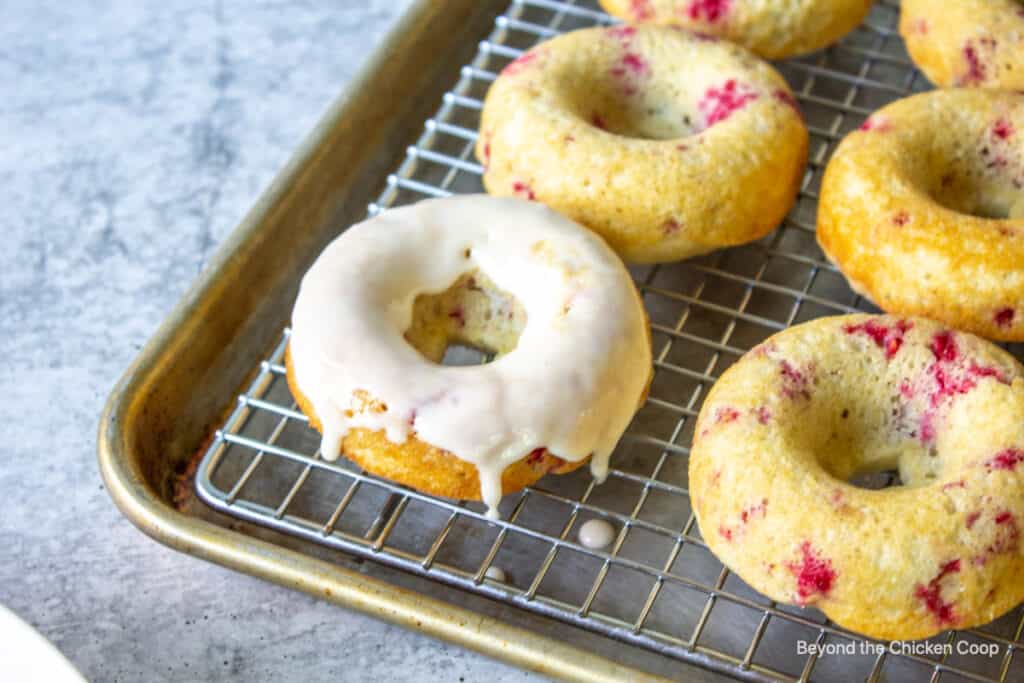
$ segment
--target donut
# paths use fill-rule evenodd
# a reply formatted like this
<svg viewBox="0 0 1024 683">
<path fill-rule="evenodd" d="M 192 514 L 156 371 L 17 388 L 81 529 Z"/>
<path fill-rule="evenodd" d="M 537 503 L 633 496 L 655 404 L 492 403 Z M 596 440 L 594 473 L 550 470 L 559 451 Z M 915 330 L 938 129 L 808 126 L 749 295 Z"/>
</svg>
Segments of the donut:
<svg viewBox="0 0 1024 683">
<path fill-rule="evenodd" d="M 834 43 L 859 25 L 865 19 L 873 0 L 601 0 L 600 5 L 608 13 L 627 22 L 678 25 L 735 42 L 768 59 L 779 59 L 810 52 Z"/>
<path fill-rule="evenodd" d="M 928 317 L 989 338 L 1007 341 L 1024 339 L 1024 152 L 1024 95 L 993 90 L 961 89 L 925 93 L 894 102 L 869 117 L 860 129 L 844 138 L 826 168 L 821 187 L 816 237 L 827 256 L 839 267 L 853 288 L 890 313 Z"/>
<path fill-rule="evenodd" d="M 1024 89 L 1024 6 L 1014 0 L 902 0 L 899 30 L 911 59 L 930 81 L 940 87 L 975 87 Z"/>
<path fill-rule="evenodd" d="M 973 335 L 950 330 L 931 320 L 860 314 L 822 318 L 787 329 L 751 350 L 718 379 L 700 410 L 689 462 L 689 490 L 704 542 L 720 560 L 756 590 L 781 603 L 817 607 L 840 626 L 874 638 L 893 640 L 925 638 L 947 628 L 968 628 L 988 622 L 1014 608 L 1024 597 L 1024 559 L 1019 530 L 1024 521 L 1024 368 L 1006 351 Z M 901 485 L 874 490 L 849 483 L 852 478 L 897 469 Z"/>
<path fill-rule="evenodd" d="M 709 40 L 683 30 L 655 26 L 619 27 L 576 30 L 538 45 L 505 67 L 486 95 L 476 153 L 484 168 L 483 183 L 489 194 L 538 200 L 599 233 L 628 262 L 671 261 L 764 237 L 779 224 L 795 200 L 807 156 L 808 134 L 792 95 L 783 78 L 771 66 L 731 43 Z"/>
<path fill-rule="evenodd" d="M 545 474 L 569 472 L 589 460 L 594 476 L 603 480 L 611 452 L 645 396 L 652 372 L 649 331 L 640 297 L 624 265 L 598 236 L 541 205 L 517 199 L 472 195 L 426 201 L 387 211 L 348 229 L 325 249 L 303 278 L 294 307 L 286 357 L 287 380 L 297 404 L 322 437 L 320 455 L 331 461 L 341 452 L 369 472 L 433 495 L 484 501 L 493 516 L 502 495 L 530 485 Z M 451 344 L 472 347 L 494 355 L 492 362 L 469 367 L 440 364 Z"/>
</svg>

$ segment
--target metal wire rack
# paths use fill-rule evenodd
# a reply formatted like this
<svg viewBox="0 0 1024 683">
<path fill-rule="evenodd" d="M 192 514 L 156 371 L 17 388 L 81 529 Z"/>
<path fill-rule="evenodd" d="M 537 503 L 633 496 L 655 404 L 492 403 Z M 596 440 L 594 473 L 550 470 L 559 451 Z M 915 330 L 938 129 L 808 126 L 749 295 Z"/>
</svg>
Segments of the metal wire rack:
<svg viewBox="0 0 1024 683">
<path fill-rule="evenodd" d="M 795 91 L 811 133 L 810 161 L 796 205 L 781 228 L 760 242 L 681 263 L 632 269 L 651 318 L 656 372 L 649 396 L 618 448 L 608 482 L 597 487 L 585 471 L 547 479 L 502 502 L 502 521 L 487 520 L 479 504 L 436 499 L 367 474 L 346 461 L 328 463 L 318 456 L 318 439 L 288 393 L 282 360 L 288 332 L 266 360 L 205 454 L 196 475 L 197 493 L 206 503 L 229 514 L 452 585 L 666 655 L 751 681 L 939 680 L 1024 681 L 1023 609 L 977 630 L 941 634 L 929 643 L 953 648 L 935 654 L 868 649 L 868 642 L 833 625 L 816 611 L 781 606 L 759 595 L 726 569 L 706 550 L 688 502 L 686 460 L 695 417 L 706 390 L 735 359 L 778 329 L 823 315 L 871 309 L 824 258 L 813 240 L 817 193 L 824 165 L 836 143 L 877 107 L 928 86 L 909 62 L 895 28 L 899 6 L 882 1 L 862 27 L 828 50 L 777 64 Z M 483 95 L 502 67 L 538 41 L 571 29 L 612 22 L 591 0 L 514 0 L 495 26 L 395 173 L 368 213 L 432 196 L 481 191 L 481 167 L 471 158 Z M 618 536 L 607 550 L 589 550 L 574 539 L 580 525 L 596 516 L 614 524 Z M 855 653 L 798 654 L 797 642 L 853 648 Z M 968 644 L 997 643 L 997 657 L 960 653 Z M 492 565 L 508 572 L 504 583 L 485 576 Z"/>
</svg>

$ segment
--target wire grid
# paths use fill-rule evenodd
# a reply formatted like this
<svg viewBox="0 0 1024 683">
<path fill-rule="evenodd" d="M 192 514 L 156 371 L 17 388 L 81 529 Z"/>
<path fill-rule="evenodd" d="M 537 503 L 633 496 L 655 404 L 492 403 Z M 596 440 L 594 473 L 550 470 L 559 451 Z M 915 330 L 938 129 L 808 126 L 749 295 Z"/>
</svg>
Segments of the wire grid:
<svg viewBox="0 0 1024 683">
<path fill-rule="evenodd" d="M 706 389 L 741 354 L 781 328 L 824 315 L 876 309 L 852 292 L 814 243 L 814 224 L 820 175 L 835 144 L 875 109 L 899 97 L 929 88 L 908 60 L 895 28 L 899 6 L 886 1 L 874 7 L 867 23 L 832 49 L 777 64 L 797 95 L 811 134 L 810 160 L 797 203 L 780 230 L 758 242 L 681 263 L 631 269 L 647 306 L 653 333 L 656 371 L 649 396 L 618 447 L 607 483 L 597 487 L 586 472 L 548 478 L 502 502 L 500 522 L 486 519 L 481 504 L 437 499 L 371 476 L 347 461 L 325 462 L 318 453 L 319 439 L 293 401 L 283 376 L 287 329 L 205 454 L 197 475 L 197 492 L 209 505 L 236 516 L 468 590 L 644 648 L 751 681 L 1024 680 L 1024 610 L 1020 609 L 980 629 L 941 634 L 928 642 L 953 646 L 952 655 L 861 651 L 863 639 L 831 624 L 818 611 L 779 605 L 756 593 L 714 559 L 702 540 L 687 498 L 686 460 L 694 422 Z M 591 1 L 514 0 L 497 23 L 400 166 L 368 213 L 434 196 L 481 191 L 481 167 L 472 156 L 483 95 L 502 67 L 536 42 L 575 28 L 612 23 Z M 605 519 L 619 531 L 608 550 L 587 549 L 575 540 L 578 527 L 591 518 Z M 796 654 L 798 642 L 855 648 L 855 654 Z M 961 654 L 958 646 L 993 642 L 1001 648 L 997 656 Z M 491 566 L 504 568 L 507 580 L 499 583 L 485 575 Z"/>
</svg>

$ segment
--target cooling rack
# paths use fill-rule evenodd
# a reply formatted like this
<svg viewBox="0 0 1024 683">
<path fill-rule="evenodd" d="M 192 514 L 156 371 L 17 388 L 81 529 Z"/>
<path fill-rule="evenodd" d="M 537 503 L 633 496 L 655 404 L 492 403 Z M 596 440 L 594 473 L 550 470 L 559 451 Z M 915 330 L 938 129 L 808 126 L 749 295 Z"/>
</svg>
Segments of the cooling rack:
<svg viewBox="0 0 1024 683">
<path fill-rule="evenodd" d="M 369 475 L 347 461 L 325 462 L 318 454 L 319 439 L 295 405 L 283 375 L 287 329 L 216 434 L 196 472 L 196 490 L 202 501 L 222 512 L 589 630 L 620 641 L 747 681 L 1024 681 L 1024 612 L 1020 609 L 978 630 L 944 633 L 909 650 L 864 640 L 830 623 L 818 611 L 775 604 L 748 587 L 712 557 L 701 537 L 687 498 L 687 454 L 696 415 L 707 389 L 738 356 L 778 330 L 819 316 L 875 309 L 848 289 L 841 275 L 824 259 L 813 238 L 817 196 L 823 167 L 838 141 L 879 106 L 929 86 L 909 62 L 895 29 L 899 6 L 882 1 L 863 26 L 826 51 L 776 64 L 796 93 L 811 134 L 809 162 L 797 203 L 781 228 L 761 241 L 677 264 L 631 268 L 650 316 L 656 370 L 650 394 L 616 451 L 608 481 L 598 487 L 584 470 L 544 480 L 501 503 L 501 521 L 488 520 L 481 505 L 433 498 Z M 500 17 L 422 132 L 367 213 L 371 214 L 426 198 L 481 191 L 481 168 L 472 155 L 483 96 L 501 68 L 535 43 L 571 29 L 613 23 L 592 1 L 515 0 Z M 618 535 L 606 550 L 587 549 L 575 539 L 580 525 L 597 517 L 612 524 Z M 977 653 L 979 644 L 998 647 L 995 657 Z M 505 570 L 504 582 L 488 577 L 491 566 Z"/>
</svg>

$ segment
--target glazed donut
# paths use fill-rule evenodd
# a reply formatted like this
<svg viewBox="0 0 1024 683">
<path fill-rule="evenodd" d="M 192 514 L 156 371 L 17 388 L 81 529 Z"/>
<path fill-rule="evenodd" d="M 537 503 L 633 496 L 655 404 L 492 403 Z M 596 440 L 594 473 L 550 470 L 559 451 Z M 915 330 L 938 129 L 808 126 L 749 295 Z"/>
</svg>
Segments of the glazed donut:
<svg viewBox="0 0 1024 683">
<path fill-rule="evenodd" d="M 596 478 L 604 478 L 614 446 L 644 398 L 652 370 L 649 334 L 639 294 L 623 264 L 599 237 L 537 203 L 479 195 L 432 200 L 386 212 L 350 228 L 328 246 L 305 275 L 294 307 L 286 360 L 288 382 L 299 407 L 322 436 L 321 455 L 331 461 L 342 451 L 367 471 L 434 495 L 484 501 L 494 515 L 501 495 L 529 485 L 548 472 L 567 472 L 589 459 Z M 497 354 L 492 363 L 474 366 L 446 366 L 439 364 L 451 342 Z"/>
<path fill-rule="evenodd" d="M 860 129 L 844 138 L 825 170 L 820 196 L 817 235 L 824 252 L 843 272 L 853 288 L 890 313 L 925 316 L 997 340 L 1024 340 L 1024 133 L 1024 95 L 992 90 L 968 89 L 929 92 L 894 102 L 871 116 Z"/>
<path fill-rule="evenodd" d="M 1024 6 L 1014 0 L 902 0 L 899 30 L 911 59 L 932 83 L 940 87 L 955 86 L 1024 89 Z"/>
<path fill-rule="evenodd" d="M 777 226 L 794 201 L 806 162 L 808 134 L 785 80 L 768 65 L 736 45 L 708 40 L 682 30 L 655 26 L 625 27 L 580 29 L 541 44 L 507 66 L 486 94 L 476 154 L 485 168 L 483 180 L 488 193 L 539 200 L 601 234 L 624 259 L 634 262 L 670 261 L 761 238 Z"/>
<path fill-rule="evenodd" d="M 878 639 L 919 639 L 949 628 L 966 628 L 989 622 L 1017 605 L 1024 597 L 1024 555 L 1019 537 L 1024 518 L 1024 369 L 1010 354 L 977 337 L 948 330 L 929 320 L 865 315 L 822 318 L 782 331 L 749 353 L 720 376 L 699 413 L 689 465 L 690 493 L 704 542 L 724 563 L 758 591 L 779 602 L 816 606 L 841 626 Z M 854 476 L 898 469 L 901 486 L 872 490 L 848 483 Z"/>
<path fill-rule="evenodd" d="M 627 22 L 678 25 L 735 42 L 768 59 L 779 59 L 813 51 L 834 43 L 862 23 L 874 0 L 600 0 L 600 5 L 608 13 Z"/>
</svg>

